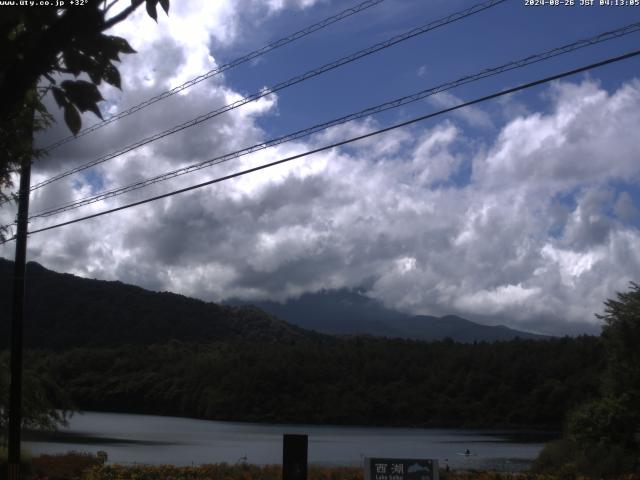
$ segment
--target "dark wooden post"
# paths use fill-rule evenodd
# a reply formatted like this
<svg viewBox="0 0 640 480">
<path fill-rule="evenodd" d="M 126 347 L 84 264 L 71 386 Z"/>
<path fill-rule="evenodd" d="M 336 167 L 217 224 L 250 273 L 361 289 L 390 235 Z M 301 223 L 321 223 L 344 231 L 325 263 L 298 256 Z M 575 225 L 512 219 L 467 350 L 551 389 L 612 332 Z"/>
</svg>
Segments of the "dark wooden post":
<svg viewBox="0 0 640 480">
<path fill-rule="evenodd" d="M 308 436 L 297 434 L 285 434 L 283 438 L 283 463 L 282 476 L 283 480 L 307 480 L 308 443 Z"/>
</svg>

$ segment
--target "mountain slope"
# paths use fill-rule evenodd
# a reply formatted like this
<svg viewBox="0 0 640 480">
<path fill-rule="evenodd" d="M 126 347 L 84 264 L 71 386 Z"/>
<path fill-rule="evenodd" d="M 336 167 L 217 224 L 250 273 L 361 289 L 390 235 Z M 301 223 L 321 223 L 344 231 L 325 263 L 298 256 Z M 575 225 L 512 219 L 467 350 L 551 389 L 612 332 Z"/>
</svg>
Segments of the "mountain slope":
<svg viewBox="0 0 640 480">
<path fill-rule="evenodd" d="M 288 342 L 305 339 L 319 339 L 320 335 L 286 323 L 254 307 L 223 306 L 165 292 L 154 292 L 119 282 L 86 279 L 72 275 L 53 272 L 32 261 L 27 266 L 27 288 L 25 329 L 25 345 L 29 348 L 43 348 L 64 349 L 79 346 L 104 346 L 124 344 L 140 345 L 165 342 L 172 339 L 189 342 L 202 342 L 232 340 L 252 340 L 270 342 Z M 0 258 L 0 348 L 8 346 L 12 284 L 13 263 Z"/>
<path fill-rule="evenodd" d="M 307 293 L 295 299 L 289 299 L 284 304 L 270 301 L 250 302 L 230 300 L 226 303 L 234 305 L 246 305 L 251 304 L 288 322 L 307 329 L 328 334 L 368 334 L 378 336 L 396 337 L 430 341 L 448 338 L 461 342 L 488 341 L 503 341 L 517 338 L 526 339 L 544 339 L 549 337 L 520 331 L 499 325 L 493 326 L 481 325 L 453 315 L 441 317 L 425 316 L 412 316 L 388 309 L 380 302 L 366 296 L 358 290 L 339 289 L 341 290 L 326 290 L 315 293 Z"/>
<path fill-rule="evenodd" d="M 165 292 L 154 292 L 115 281 L 98 281 L 50 271 L 35 262 L 27 265 L 27 291 L 25 333 L 25 346 L 32 348 L 65 349 L 80 346 L 108 346 L 124 344 L 144 345 L 175 340 L 204 343 L 210 341 L 249 340 L 272 342 L 287 342 L 306 339 L 326 339 L 322 334 L 362 334 L 432 341 L 447 338 L 462 342 L 547 338 L 498 326 L 485 326 L 454 316 L 441 317 L 411 316 L 391 310 L 357 290 L 336 290 L 305 294 L 283 304 L 272 302 L 232 302 L 228 305 L 220 305 Z M 14 263 L 0 258 L 0 348 L 8 346 L 11 284 Z"/>
<path fill-rule="evenodd" d="M 402 337 L 402 331 L 394 327 L 393 323 L 404 319 L 405 315 L 386 308 L 380 303 L 356 291 L 343 289 L 313 293 L 306 293 L 295 299 L 290 299 L 284 303 L 269 301 L 256 302 L 252 301 L 243 301 L 232 299 L 225 303 L 232 305 L 253 305 L 277 317 L 303 328 L 329 334 L 367 334 L 377 336 Z"/>
<path fill-rule="evenodd" d="M 548 337 L 512 329 L 502 325 L 481 325 L 454 315 L 448 315 L 443 317 L 421 316 L 416 316 L 403 319 L 398 322 L 397 326 L 407 337 L 422 340 L 439 340 L 447 337 L 460 342 L 489 341 L 505 341 L 517 338 L 526 339 L 544 339 Z"/>
</svg>

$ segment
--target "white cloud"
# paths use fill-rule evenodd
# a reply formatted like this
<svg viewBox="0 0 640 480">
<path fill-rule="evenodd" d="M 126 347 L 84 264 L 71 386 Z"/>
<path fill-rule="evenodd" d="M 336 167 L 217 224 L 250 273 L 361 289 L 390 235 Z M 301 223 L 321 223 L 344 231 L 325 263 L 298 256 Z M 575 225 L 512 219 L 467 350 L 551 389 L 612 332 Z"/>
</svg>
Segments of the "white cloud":
<svg viewBox="0 0 640 480">
<path fill-rule="evenodd" d="M 575 287 L 576 283 L 582 275 L 592 270 L 596 263 L 605 259 L 605 252 L 603 249 L 586 251 L 580 251 L 564 250 L 551 244 L 547 244 L 542 248 L 541 253 L 544 259 L 549 261 L 546 265 L 546 269 L 553 268 L 557 269 L 563 284 L 568 287 Z M 544 269 L 540 269 L 535 274 L 541 274 Z"/>
<path fill-rule="evenodd" d="M 503 128 L 489 155 L 474 165 L 474 174 L 477 181 L 492 188 L 508 188 L 512 186 L 543 190 L 549 193 L 565 192 L 584 184 L 614 179 L 637 181 L 637 137 L 631 134 L 629 128 L 640 120 L 640 114 L 635 107 L 640 101 L 640 80 L 630 81 L 611 95 L 592 81 L 556 84 L 552 89 L 553 111 L 548 114 L 535 113 L 517 118 Z"/>
<path fill-rule="evenodd" d="M 411 168 L 420 183 L 427 185 L 448 180 L 458 169 L 462 160 L 459 156 L 451 153 L 451 147 L 460 134 L 457 128 L 450 124 L 443 124 L 432 129 L 425 131 L 417 146 L 414 151 Z"/>
<path fill-rule="evenodd" d="M 455 111 L 454 110 L 453 115 L 461 119 L 471 126 L 479 128 L 489 128 L 493 127 L 493 122 L 488 114 L 479 107 L 469 106 Z M 464 101 L 453 94 L 449 92 L 440 92 L 428 98 L 428 101 L 434 105 L 443 108 L 450 108 L 464 103 Z"/>
<path fill-rule="evenodd" d="M 515 285 L 502 285 L 490 290 L 480 290 L 459 296 L 455 302 L 455 306 L 462 310 L 474 312 L 481 315 L 494 315 L 504 313 L 505 310 L 526 307 L 529 300 L 539 295 L 541 291 L 540 287 L 526 288 L 520 284 Z"/>
</svg>

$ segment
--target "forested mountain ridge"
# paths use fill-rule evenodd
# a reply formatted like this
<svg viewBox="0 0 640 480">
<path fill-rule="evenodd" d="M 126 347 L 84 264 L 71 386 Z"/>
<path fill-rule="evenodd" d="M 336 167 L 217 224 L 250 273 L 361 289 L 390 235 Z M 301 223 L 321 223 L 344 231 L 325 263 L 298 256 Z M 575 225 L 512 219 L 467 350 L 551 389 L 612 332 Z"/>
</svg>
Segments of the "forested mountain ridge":
<svg viewBox="0 0 640 480">
<path fill-rule="evenodd" d="M 204 342 L 234 340 L 252 340 L 264 342 L 285 342 L 304 339 L 322 339 L 320 334 L 309 332 L 280 320 L 254 307 L 238 307 L 219 305 L 167 292 L 153 292 L 120 282 L 85 279 L 72 275 L 53 272 L 31 261 L 27 266 L 27 290 L 24 334 L 26 348 L 65 349 L 86 346 L 112 346 L 124 344 L 153 344 L 176 340 L 187 342 Z M 12 286 L 13 262 L 0 258 L 0 348 L 7 348 L 9 339 L 9 317 Z"/>
<path fill-rule="evenodd" d="M 441 340 L 449 338 L 459 342 L 490 341 L 508 341 L 516 338 L 527 339 L 546 339 L 550 337 L 516 330 L 500 325 L 482 325 L 454 315 L 439 317 L 420 315 L 415 316 L 406 314 L 387 308 L 380 302 L 367 296 L 358 289 L 340 289 L 338 290 L 324 290 L 312 293 L 306 293 L 297 298 L 289 299 L 283 303 L 268 301 L 243 301 L 231 299 L 224 303 L 232 305 L 253 305 L 283 320 L 306 329 L 328 334 L 361 334 L 428 341 Z"/>
<path fill-rule="evenodd" d="M 447 338 L 462 342 L 547 338 L 498 326 L 480 325 L 455 316 L 441 317 L 411 316 L 385 308 L 382 304 L 356 291 L 340 290 L 309 293 L 283 304 L 271 302 L 241 302 L 221 305 L 167 292 L 155 292 L 117 281 L 102 281 L 53 272 L 34 262 L 27 264 L 27 283 L 25 345 L 29 348 L 65 349 L 86 346 L 114 346 L 122 344 L 155 344 L 173 340 L 188 342 L 205 342 L 243 339 L 248 340 L 283 342 L 305 339 L 328 340 L 323 334 L 335 335 L 360 334 L 431 341 Z M 10 301 L 13 262 L 0 258 L 0 314 L 8 319 L 0 323 L 0 349 L 8 345 Z"/>
<path fill-rule="evenodd" d="M 80 409 L 91 410 L 173 415 L 220 420 L 260 422 L 445 427 L 530 427 L 560 430 L 567 411 L 598 393 L 599 376 L 604 366 L 604 357 L 599 337 L 587 337 L 553 339 L 546 341 L 516 340 L 508 342 L 465 344 L 448 341 L 428 343 L 408 340 L 367 337 L 353 337 L 324 342 L 302 340 L 289 343 L 220 342 L 198 345 L 172 342 L 162 345 L 75 349 L 64 352 L 38 351 L 27 363 L 48 365 Z"/>
</svg>

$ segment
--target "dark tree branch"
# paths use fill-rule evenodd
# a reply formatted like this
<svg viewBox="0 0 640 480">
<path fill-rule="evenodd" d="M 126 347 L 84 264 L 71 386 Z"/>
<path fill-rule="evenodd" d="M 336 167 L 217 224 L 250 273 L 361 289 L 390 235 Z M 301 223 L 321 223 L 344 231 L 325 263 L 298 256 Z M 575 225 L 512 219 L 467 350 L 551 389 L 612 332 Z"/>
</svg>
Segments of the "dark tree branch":
<svg viewBox="0 0 640 480">
<path fill-rule="evenodd" d="M 116 4 L 120 1 L 118 0 L 114 0 L 108 5 L 106 5 L 106 0 L 105 1 L 105 6 L 103 10 L 105 14 Z"/>
<path fill-rule="evenodd" d="M 102 30 L 104 31 L 110 28 L 119 23 L 125 19 L 143 3 L 144 3 L 144 0 L 133 0 L 132 5 L 126 8 L 118 14 L 106 21 Z"/>
</svg>

